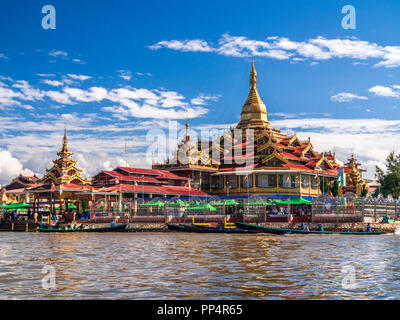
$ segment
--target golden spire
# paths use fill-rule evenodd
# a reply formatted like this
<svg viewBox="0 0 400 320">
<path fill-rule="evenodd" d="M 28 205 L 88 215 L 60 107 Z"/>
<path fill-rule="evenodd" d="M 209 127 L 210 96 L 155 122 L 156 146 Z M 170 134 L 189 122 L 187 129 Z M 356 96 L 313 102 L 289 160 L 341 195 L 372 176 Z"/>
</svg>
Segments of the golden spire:
<svg viewBox="0 0 400 320">
<path fill-rule="evenodd" d="M 257 73 L 255 69 L 254 62 L 254 56 L 252 56 L 252 67 L 250 73 L 250 88 L 258 89 L 257 88 Z"/>
<path fill-rule="evenodd" d="M 63 158 L 65 158 L 69 157 L 74 153 L 70 152 L 69 153 L 67 142 L 67 134 L 66 125 L 64 128 L 64 132 L 62 148 L 60 152 L 58 152 L 58 155 Z"/>
<path fill-rule="evenodd" d="M 258 93 L 257 88 L 257 73 L 254 64 L 254 58 L 253 56 L 249 80 L 250 84 L 250 90 L 247 98 L 245 103 L 242 108 L 241 116 L 241 120 L 238 125 L 238 128 L 259 127 L 271 127 L 267 119 L 267 113 L 265 105 L 261 99 Z"/>
</svg>

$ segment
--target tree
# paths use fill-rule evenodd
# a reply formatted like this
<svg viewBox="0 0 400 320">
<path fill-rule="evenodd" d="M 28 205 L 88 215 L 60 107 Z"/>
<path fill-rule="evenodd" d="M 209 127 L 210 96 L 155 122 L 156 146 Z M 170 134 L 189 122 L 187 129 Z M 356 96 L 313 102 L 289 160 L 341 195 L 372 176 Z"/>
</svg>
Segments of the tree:
<svg viewBox="0 0 400 320">
<path fill-rule="evenodd" d="M 376 165 L 376 171 L 379 175 L 379 181 L 381 186 L 375 193 L 375 195 L 381 192 L 385 197 L 390 194 L 392 194 L 394 198 L 398 198 L 400 195 L 400 154 L 395 154 L 393 150 L 386 159 L 386 166 L 387 168 L 386 173 L 380 168 Z"/>
</svg>

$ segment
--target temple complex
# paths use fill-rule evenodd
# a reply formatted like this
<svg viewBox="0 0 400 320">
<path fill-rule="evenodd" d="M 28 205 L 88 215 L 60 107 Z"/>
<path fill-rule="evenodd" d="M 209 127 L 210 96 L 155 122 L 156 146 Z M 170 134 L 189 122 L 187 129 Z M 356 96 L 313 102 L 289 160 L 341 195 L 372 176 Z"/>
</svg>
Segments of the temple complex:
<svg viewBox="0 0 400 320">
<path fill-rule="evenodd" d="M 250 91 L 242 108 L 240 122 L 217 139 L 205 143 L 201 142 L 193 143 L 188 133 L 188 122 L 186 126 L 186 136 L 178 146 L 178 151 L 169 159 L 163 163 L 154 164 L 152 168 L 167 170 L 191 179 L 192 183 L 202 191 L 215 195 L 247 195 L 251 194 L 268 195 L 297 195 L 314 197 L 320 195 L 322 191 L 321 184 L 334 182 L 337 178 L 340 166 L 336 161 L 336 155 L 331 152 L 319 152 L 315 150 L 310 138 L 303 142 L 296 134 L 290 135 L 285 134 L 276 128 L 272 128 L 267 116 L 267 109 L 258 92 L 257 85 L 257 74 L 253 59 L 250 74 Z M 361 175 L 361 171 L 353 168 L 353 161 L 345 166 L 346 173 L 350 170 L 351 174 L 359 188 L 366 184 Z M 187 154 L 186 163 L 179 158 L 180 154 Z"/>
</svg>

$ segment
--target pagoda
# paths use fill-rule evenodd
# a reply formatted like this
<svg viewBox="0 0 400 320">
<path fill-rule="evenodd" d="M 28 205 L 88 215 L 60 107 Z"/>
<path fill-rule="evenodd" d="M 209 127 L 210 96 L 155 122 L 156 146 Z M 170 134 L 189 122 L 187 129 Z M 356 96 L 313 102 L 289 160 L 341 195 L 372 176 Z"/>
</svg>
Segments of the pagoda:
<svg viewBox="0 0 400 320">
<path fill-rule="evenodd" d="M 67 134 L 65 129 L 64 131 L 63 142 L 61 151 L 57 153 L 58 157 L 56 160 L 53 160 L 53 165 L 50 169 L 46 169 L 46 173 L 40 181 L 45 185 L 49 185 L 53 184 L 57 186 L 67 184 L 89 184 L 90 180 L 82 177 L 81 174 L 82 170 L 76 167 L 76 162 L 78 162 L 70 157 L 74 154 L 69 151 L 67 143 Z"/>
<path fill-rule="evenodd" d="M 320 195 L 325 186 L 332 185 L 337 179 L 339 171 L 342 167 L 337 163 L 335 154 L 330 151 L 324 152 L 318 152 L 314 147 L 310 139 L 302 140 L 295 133 L 291 135 L 283 133 L 278 128 L 273 128 L 268 120 L 267 109 L 259 94 L 257 86 L 257 74 L 253 58 L 249 78 L 250 89 L 241 111 L 240 121 L 235 128 L 231 128 L 215 140 L 192 143 L 188 131 L 188 122 L 186 122 L 186 136 L 178 145 L 178 152 L 172 157 L 161 164 L 153 164 L 153 168 L 168 170 L 201 182 L 199 186 L 201 191 L 216 195 L 267 195 L 304 196 L 314 197 Z M 342 170 L 351 171 L 358 184 L 363 185 L 361 171 L 353 168 L 353 161 Z M 182 157 L 179 159 L 179 151 L 186 163 L 182 163 Z"/>
</svg>

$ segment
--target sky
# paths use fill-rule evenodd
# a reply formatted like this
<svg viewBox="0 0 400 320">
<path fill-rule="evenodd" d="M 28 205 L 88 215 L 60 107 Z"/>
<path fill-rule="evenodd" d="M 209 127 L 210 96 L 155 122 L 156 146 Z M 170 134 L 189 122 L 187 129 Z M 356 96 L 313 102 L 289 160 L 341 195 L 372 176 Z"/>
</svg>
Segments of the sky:
<svg viewBox="0 0 400 320">
<path fill-rule="evenodd" d="M 104 169 L 111 169 L 119 165 L 151 167 L 151 146 L 157 138 L 158 143 L 173 146 L 182 135 L 187 118 L 194 135 L 202 129 L 224 130 L 237 124 L 249 89 L 249 72 L 253 55 L 258 76 L 258 91 L 267 108 L 268 118 L 273 127 L 306 140 L 309 136 L 317 152 L 332 150 L 343 163 L 352 153 L 361 161 L 366 177 L 374 177 L 376 164 L 383 167 L 389 151 L 399 152 L 400 126 L 400 1 L 167 1 L 16 1 L 2 0 L 0 4 L 0 184 L 5 184 L 20 173 L 41 175 L 50 168 L 60 149 L 64 128 L 67 127 L 69 146 L 85 176 L 89 177 Z M 49 4 L 55 8 L 55 29 L 44 29 L 42 7 Z M 341 11 L 346 4 L 355 8 L 355 29 L 343 29 L 341 20 L 347 15 Z M 171 134 L 171 126 L 176 122 L 178 134 Z"/>
</svg>

